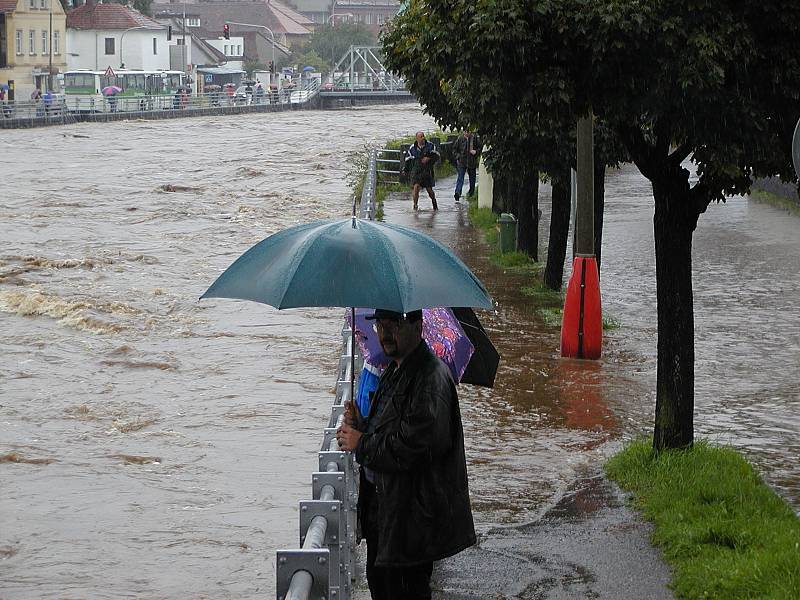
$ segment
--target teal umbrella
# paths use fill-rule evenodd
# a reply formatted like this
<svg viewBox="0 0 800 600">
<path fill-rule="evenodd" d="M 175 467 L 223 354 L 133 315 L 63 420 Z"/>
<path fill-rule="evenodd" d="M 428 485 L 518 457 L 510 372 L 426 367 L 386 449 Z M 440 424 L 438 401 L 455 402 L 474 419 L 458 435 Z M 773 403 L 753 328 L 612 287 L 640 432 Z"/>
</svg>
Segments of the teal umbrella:
<svg viewBox="0 0 800 600">
<path fill-rule="evenodd" d="M 346 219 L 321 221 L 295 226 L 271 235 L 248 250 L 221 274 L 200 298 L 220 297 L 251 300 L 279 308 L 304 307 L 350 307 L 352 323 L 355 319 L 355 307 L 380 308 L 406 313 L 418 309 L 444 306 L 492 308 L 492 302 L 483 284 L 449 249 L 426 235 L 405 227 L 350 217 Z M 351 328 L 351 399 L 355 398 L 355 328 Z"/>
<path fill-rule="evenodd" d="M 295 226 L 271 235 L 248 250 L 223 272 L 201 298 L 222 297 L 252 300 L 279 308 L 302 307 L 358 307 L 381 308 L 403 313 L 419 309 L 443 306 L 492 308 L 492 302 L 484 286 L 462 261 L 447 248 L 426 235 L 409 228 L 354 218 L 321 221 Z"/>
</svg>

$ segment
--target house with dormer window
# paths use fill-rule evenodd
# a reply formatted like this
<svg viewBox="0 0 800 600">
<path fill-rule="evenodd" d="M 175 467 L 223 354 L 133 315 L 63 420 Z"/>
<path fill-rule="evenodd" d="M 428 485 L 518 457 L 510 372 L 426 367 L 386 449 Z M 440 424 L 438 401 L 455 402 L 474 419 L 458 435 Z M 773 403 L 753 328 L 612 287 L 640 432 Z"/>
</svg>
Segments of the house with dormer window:
<svg viewBox="0 0 800 600">
<path fill-rule="evenodd" d="M 80 69 L 99 70 L 124 68 L 142 70 L 170 70 L 170 53 L 168 45 L 168 27 L 161 24 L 129 7 L 117 3 L 98 4 L 93 0 L 88 0 L 85 4 L 67 12 L 67 32 L 69 48 L 68 65 L 70 70 Z"/>
<path fill-rule="evenodd" d="M 67 69 L 65 41 L 66 21 L 64 11 L 59 0 L 0 0 L 0 84 L 8 85 L 10 89 L 9 97 L 13 96 L 17 100 L 27 100 L 36 87 L 45 92 L 48 88 L 58 92 L 58 74 Z"/>
</svg>

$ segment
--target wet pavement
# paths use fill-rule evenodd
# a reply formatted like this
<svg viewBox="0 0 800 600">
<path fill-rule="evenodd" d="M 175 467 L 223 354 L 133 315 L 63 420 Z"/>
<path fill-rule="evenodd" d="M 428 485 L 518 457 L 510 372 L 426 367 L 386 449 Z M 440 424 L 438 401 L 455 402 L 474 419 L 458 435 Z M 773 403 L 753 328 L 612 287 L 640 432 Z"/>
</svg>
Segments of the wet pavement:
<svg viewBox="0 0 800 600">
<path fill-rule="evenodd" d="M 600 475 L 600 465 L 618 446 L 626 425 L 611 407 L 618 402 L 631 402 L 635 387 L 625 375 L 607 369 L 604 363 L 560 359 L 558 352 L 560 330 L 538 312 L 538 307 L 519 292 L 526 277 L 496 267 L 488 259 L 491 250 L 469 222 L 466 203 L 455 203 L 449 193 L 455 181 L 452 177 L 437 182 L 438 211 L 432 211 L 426 194 L 420 196 L 420 212 L 412 212 L 408 193 L 391 194 L 384 206 L 385 220 L 419 229 L 452 247 L 488 286 L 497 305 L 496 311 L 476 311 L 502 356 L 495 389 L 464 385 L 458 387 L 464 421 L 471 494 L 479 544 L 460 554 L 436 564 L 432 582 L 435 599 L 454 600 L 485 598 L 553 599 L 568 598 L 673 598 L 666 586 L 671 573 L 649 541 L 650 527 L 625 505 L 623 493 Z M 357 600 L 370 598 L 363 584 Z"/>
</svg>

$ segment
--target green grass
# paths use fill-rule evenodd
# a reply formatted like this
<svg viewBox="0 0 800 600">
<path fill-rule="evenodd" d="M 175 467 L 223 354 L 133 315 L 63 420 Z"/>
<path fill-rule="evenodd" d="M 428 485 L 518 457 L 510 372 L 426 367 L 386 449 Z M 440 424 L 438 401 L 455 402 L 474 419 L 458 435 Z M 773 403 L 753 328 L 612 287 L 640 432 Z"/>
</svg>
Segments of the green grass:
<svg viewBox="0 0 800 600">
<path fill-rule="evenodd" d="M 800 521 L 788 505 L 763 483 L 753 468 L 735 451 L 729 448 L 713 447 L 702 441 L 689 450 L 654 453 L 650 440 L 637 440 L 610 459 L 605 466 L 607 475 L 633 494 L 634 504 L 655 525 L 652 542 L 662 549 L 665 559 L 673 568 L 673 580 L 671 586 L 679 598 L 694 599 L 704 598 L 733 599 L 757 598 L 781 600 L 800 597 Z"/>
<path fill-rule="evenodd" d="M 498 217 L 490 208 L 479 208 L 476 201 L 469 201 L 468 215 L 471 222 L 475 227 L 483 229 L 494 229 L 497 221 Z"/>
<path fill-rule="evenodd" d="M 752 189 L 750 195 L 750 197 L 758 201 L 787 210 L 789 212 L 797 216 L 800 216 L 800 203 L 796 200 L 789 198 L 763 190 L 757 189 Z"/>
</svg>

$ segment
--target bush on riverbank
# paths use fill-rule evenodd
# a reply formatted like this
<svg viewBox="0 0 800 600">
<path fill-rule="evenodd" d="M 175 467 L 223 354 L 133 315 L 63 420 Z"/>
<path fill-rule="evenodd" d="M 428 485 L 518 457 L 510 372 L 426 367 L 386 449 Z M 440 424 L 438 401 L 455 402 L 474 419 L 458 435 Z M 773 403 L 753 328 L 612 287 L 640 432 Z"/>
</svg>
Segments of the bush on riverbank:
<svg viewBox="0 0 800 600">
<path fill-rule="evenodd" d="M 607 475 L 633 494 L 633 503 L 655 527 L 652 539 L 674 570 L 671 586 L 679 598 L 772 598 L 777 599 L 800 598 L 800 520 L 783 500 L 762 481 L 753 468 L 735 450 L 713 446 L 697 441 L 692 449 L 654 453 L 651 441 L 638 439 L 609 460 L 605 467 Z"/>
</svg>

